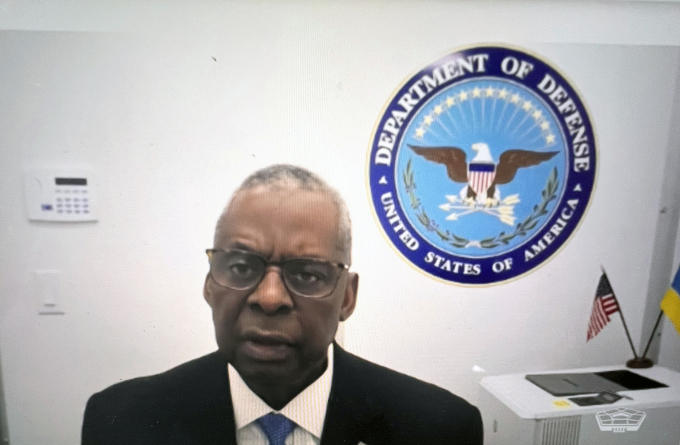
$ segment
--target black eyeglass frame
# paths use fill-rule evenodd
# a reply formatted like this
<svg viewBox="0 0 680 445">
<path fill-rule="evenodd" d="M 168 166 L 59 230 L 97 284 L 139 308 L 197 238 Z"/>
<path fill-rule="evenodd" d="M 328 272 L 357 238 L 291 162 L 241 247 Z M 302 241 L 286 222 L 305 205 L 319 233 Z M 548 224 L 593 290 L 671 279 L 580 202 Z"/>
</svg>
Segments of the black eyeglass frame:
<svg viewBox="0 0 680 445">
<path fill-rule="evenodd" d="M 239 291 L 251 291 L 257 288 L 264 278 L 267 270 L 271 266 L 275 266 L 279 269 L 279 273 L 281 280 L 289 293 L 301 297 L 314 299 L 327 297 L 335 291 L 341 275 L 343 271 L 348 270 L 350 266 L 343 263 L 311 258 L 293 258 L 276 261 L 272 261 L 260 254 L 252 251 L 239 249 L 232 249 L 228 250 L 211 248 L 205 251 L 208 257 L 210 266 L 209 275 L 218 286 L 229 289 Z M 264 264 L 262 275 L 256 283 L 251 287 L 241 289 L 228 286 L 222 284 L 217 281 L 212 274 L 212 259 L 214 254 L 220 252 L 227 253 L 236 252 L 253 256 L 261 259 Z M 312 296 L 301 294 L 292 290 L 289 285 L 286 278 L 283 273 L 283 267 L 285 263 L 298 262 L 301 261 L 325 264 L 341 269 L 332 287 L 327 294 L 319 296 Z"/>
</svg>

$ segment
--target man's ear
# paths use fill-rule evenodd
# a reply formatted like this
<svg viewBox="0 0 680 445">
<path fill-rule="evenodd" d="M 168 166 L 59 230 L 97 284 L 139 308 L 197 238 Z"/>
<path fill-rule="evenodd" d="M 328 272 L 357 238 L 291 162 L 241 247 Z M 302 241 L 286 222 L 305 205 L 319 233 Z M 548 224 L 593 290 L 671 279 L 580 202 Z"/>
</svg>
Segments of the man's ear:
<svg viewBox="0 0 680 445">
<path fill-rule="evenodd" d="M 358 287 L 359 277 L 357 273 L 348 273 L 348 281 L 346 286 L 342 305 L 340 309 L 340 321 L 346 321 L 352 314 L 356 306 L 357 298 Z"/>
<path fill-rule="evenodd" d="M 209 290 L 208 285 L 208 281 L 211 275 L 207 274 L 205 279 L 203 291 L 203 295 L 206 302 L 212 307 L 212 301 L 213 303 L 212 295 Z"/>
</svg>

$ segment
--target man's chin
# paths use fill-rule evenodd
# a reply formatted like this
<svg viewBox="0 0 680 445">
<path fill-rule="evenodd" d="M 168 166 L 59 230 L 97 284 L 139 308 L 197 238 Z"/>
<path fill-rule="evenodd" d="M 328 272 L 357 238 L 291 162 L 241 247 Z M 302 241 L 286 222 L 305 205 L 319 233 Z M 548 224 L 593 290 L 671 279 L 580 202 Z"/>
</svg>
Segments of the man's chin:
<svg viewBox="0 0 680 445">
<path fill-rule="evenodd" d="M 300 377 L 300 369 L 296 364 L 285 362 L 269 362 L 245 360 L 238 360 L 231 365 L 236 369 L 243 380 L 250 384 L 264 385 L 268 386 L 272 385 L 276 386 L 289 384 Z"/>
</svg>

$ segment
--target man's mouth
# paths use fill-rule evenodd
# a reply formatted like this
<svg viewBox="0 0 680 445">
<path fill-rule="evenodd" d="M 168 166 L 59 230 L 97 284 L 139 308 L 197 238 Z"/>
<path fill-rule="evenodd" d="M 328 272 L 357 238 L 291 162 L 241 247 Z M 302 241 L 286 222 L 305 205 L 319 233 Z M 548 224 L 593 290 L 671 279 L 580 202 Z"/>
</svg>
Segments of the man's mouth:
<svg viewBox="0 0 680 445">
<path fill-rule="evenodd" d="M 243 352 L 252 359 L 260 361 L 282 361 L 289 357 L 293 347 L 293 342 L 287 337 L 278 333 L 268 332 L 250 332 L 243 336 Z"/>
</svg>

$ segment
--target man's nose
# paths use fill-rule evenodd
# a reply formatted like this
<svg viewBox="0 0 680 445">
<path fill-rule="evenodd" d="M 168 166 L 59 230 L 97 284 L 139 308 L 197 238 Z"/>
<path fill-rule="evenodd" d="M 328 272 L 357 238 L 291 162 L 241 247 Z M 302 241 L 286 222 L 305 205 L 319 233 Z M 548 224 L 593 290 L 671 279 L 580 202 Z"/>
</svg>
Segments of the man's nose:
<svg viewBox="0 0 680 445">
<path fill-rule="evenodd" d="M 293 302 L 283 281 L 280 268 L 271 266 L 267 269 L 263 278 L 256 289 L 249 295 L 247 302 L 251 307 L 258 308 L 268 314 L 272 314 L 289 311 L 293 306 Z"/>
</svg>

